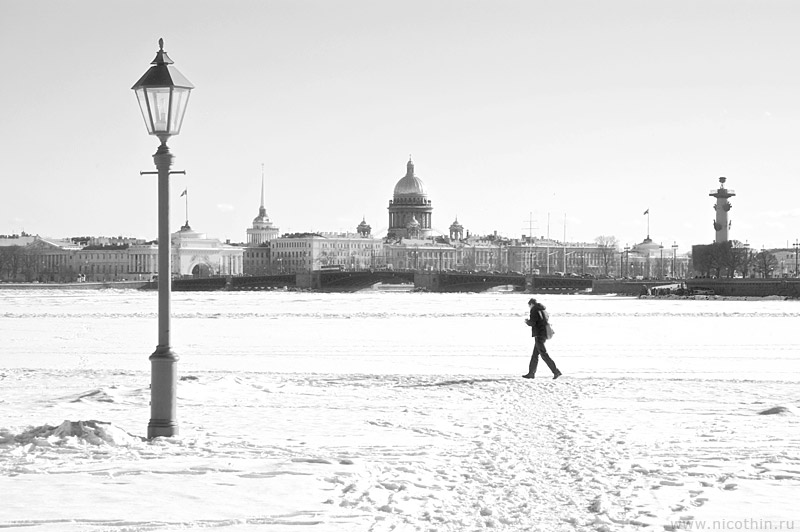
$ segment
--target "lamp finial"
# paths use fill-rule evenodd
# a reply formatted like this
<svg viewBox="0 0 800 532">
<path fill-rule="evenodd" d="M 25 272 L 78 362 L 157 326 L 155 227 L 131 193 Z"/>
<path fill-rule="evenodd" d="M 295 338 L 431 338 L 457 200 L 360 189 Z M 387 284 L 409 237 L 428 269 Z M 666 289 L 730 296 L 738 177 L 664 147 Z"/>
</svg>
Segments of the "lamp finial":
<svg viewBox="0 0 800 532">
<path fill-rule="evenodd" d="M 164 43 L 163 38 L 159 38 L 158 44 L 159 44 L 160 51 L 163 51 L 163 47 Z"/>
</svg>

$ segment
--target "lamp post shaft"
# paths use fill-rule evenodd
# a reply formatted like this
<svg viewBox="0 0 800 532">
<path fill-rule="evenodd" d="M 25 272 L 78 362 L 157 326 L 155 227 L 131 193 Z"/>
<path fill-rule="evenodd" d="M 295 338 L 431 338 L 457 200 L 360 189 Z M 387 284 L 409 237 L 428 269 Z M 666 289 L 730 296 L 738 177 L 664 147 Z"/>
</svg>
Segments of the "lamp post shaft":
<svg viewBox="0 0 800 532">
<path fill-rule="evenodd" d="M 164 140 L 153 157 L 158 173 L 158 271 L 158 300 L 159 304 L 158 327 L 158 344 L 154 353 L 150 356 L 151 366 L 151 417 L 148 427 L 148 438 L 163 436 L 174 436 L 178 434 L 177 415 L 177 366 L 178 356 L 172 351 L 170 343 L 171 293 L 171 257 L 169 177 L 173 158 Z"/>
</svg>

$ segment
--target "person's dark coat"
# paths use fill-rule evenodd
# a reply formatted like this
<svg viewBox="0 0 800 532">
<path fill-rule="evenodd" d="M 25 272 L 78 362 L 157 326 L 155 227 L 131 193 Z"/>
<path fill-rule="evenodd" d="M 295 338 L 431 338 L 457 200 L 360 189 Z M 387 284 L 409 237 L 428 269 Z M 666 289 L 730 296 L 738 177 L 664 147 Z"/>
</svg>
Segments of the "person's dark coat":
<svg viewBox="0 0 800 532">
<path fill-rule="evenodd" d="M 538 302 L 531 307 L 530 313 L 529 324 L 532 330 L 532 337 L 540 337 L 547 338 L 547 322 L 544 311 L 545 310 L 545 306 Z"/>
</svg>

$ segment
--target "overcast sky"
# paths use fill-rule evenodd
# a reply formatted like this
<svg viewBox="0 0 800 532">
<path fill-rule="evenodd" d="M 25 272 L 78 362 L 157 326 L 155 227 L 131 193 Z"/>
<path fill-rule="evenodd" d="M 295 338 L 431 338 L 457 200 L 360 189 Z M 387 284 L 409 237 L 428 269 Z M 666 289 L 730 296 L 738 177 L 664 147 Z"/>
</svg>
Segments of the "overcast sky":
<svg viewBox="0 0 800 532">
<path fill-rule="evenodd" d="M 188 187 L 190 225 L 210 236 L 240 242 L 258 213 L 262 168 L 265 164 L 267 214 L 282 231 L 354 231 L 363 216 L 378 235 L 388 227 L 387 205 L 411 155 L 433 203 L 433 227 L 445 233 L 456 217 L 471 233 L 548 234 L 571 241 L 591 241 L 599 235 L 614 235 L 624 246 L 646 238 L 648 208 L 652 240 L 685 247 L 713 241 L 714 198 L 707 196 L 723 175 L 734 192 L 730 237 L 761 247 L 785 246 L 800 237 L 800 3 L 793 1 L 663 1 L 343 0 L 166 1 L 150 2 L 0 0 L 0 47 L 3 51 L 0 134 L 0 234 L 24 231 L 45 236 L 120 235 L 154 239 L 157 233 L 156 177 L 138 173 L 151 170 L 158 139 L 147 134 L 131 87 L 149 67 L 161 36 L 176 67 L 195 84 L 181 134 L 169 140 L 177 169 L 188 173 L 172 177 L 173 230 L 180 228 L 185 216 L 182 191 Z"/>
</svg>

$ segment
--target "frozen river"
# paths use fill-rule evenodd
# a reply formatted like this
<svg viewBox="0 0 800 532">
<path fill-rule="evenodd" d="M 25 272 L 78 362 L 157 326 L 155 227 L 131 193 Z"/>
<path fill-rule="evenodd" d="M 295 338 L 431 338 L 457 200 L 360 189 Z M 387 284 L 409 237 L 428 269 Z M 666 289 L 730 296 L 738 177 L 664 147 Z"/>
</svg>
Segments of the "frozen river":
<svg viewBox="0 0 800 532">
<path fill-rule="evenodd" d="M 353 294 L 326 294 L 295 292 L 181 292 L 173 294 L 172 346 L 181 358 L 180 371 L 215 370 L 345 373 L 511 375 L 523 372 L 533 342 L 525 325 L 527 295 L 507 293 L 453 294 L 364 292 Z M 800 309 L 799 301 L 643 300 L 610 296 L 553 296 L 540 296 L 550 312 L 556 336 L 548 345 L 563 372 L 573 377 L 606 376 L 786 380 L 800 375 L 799 338 L 795 333 Z M 2 361 L 4 367 L 78 369 L 147 369 L 147 358 L 157 344 L 156 293 L 144 291 L 0 291 L 0 334 L 4 339 Z"/>
<path fill-rule="evenodd" d="M 542 364 L 536 380 L 522 379 L 533 343 L 525 323 L 528 295 L 508 293 L 446 294 L 374 291 L 349 294 L 290 292 L 173 293 L 172 345 L 179 356 L 178 437 L 143 440 L 149 415 L 149 357 L 157 341 L 157 293 L 132 291 L 0 291 L 0 529 L 25 531 L 132 532 L 183 530 L 397 532 L 500 530 L 533 531 L 800 530 L 796 496 L 800 489 L 800 352 L 796 332 L 800 301 L 650 300 L 610 296 L 542 296 L 557 334 L 547 346 L 565 376 L 554 382 Z"/>
</svg>

